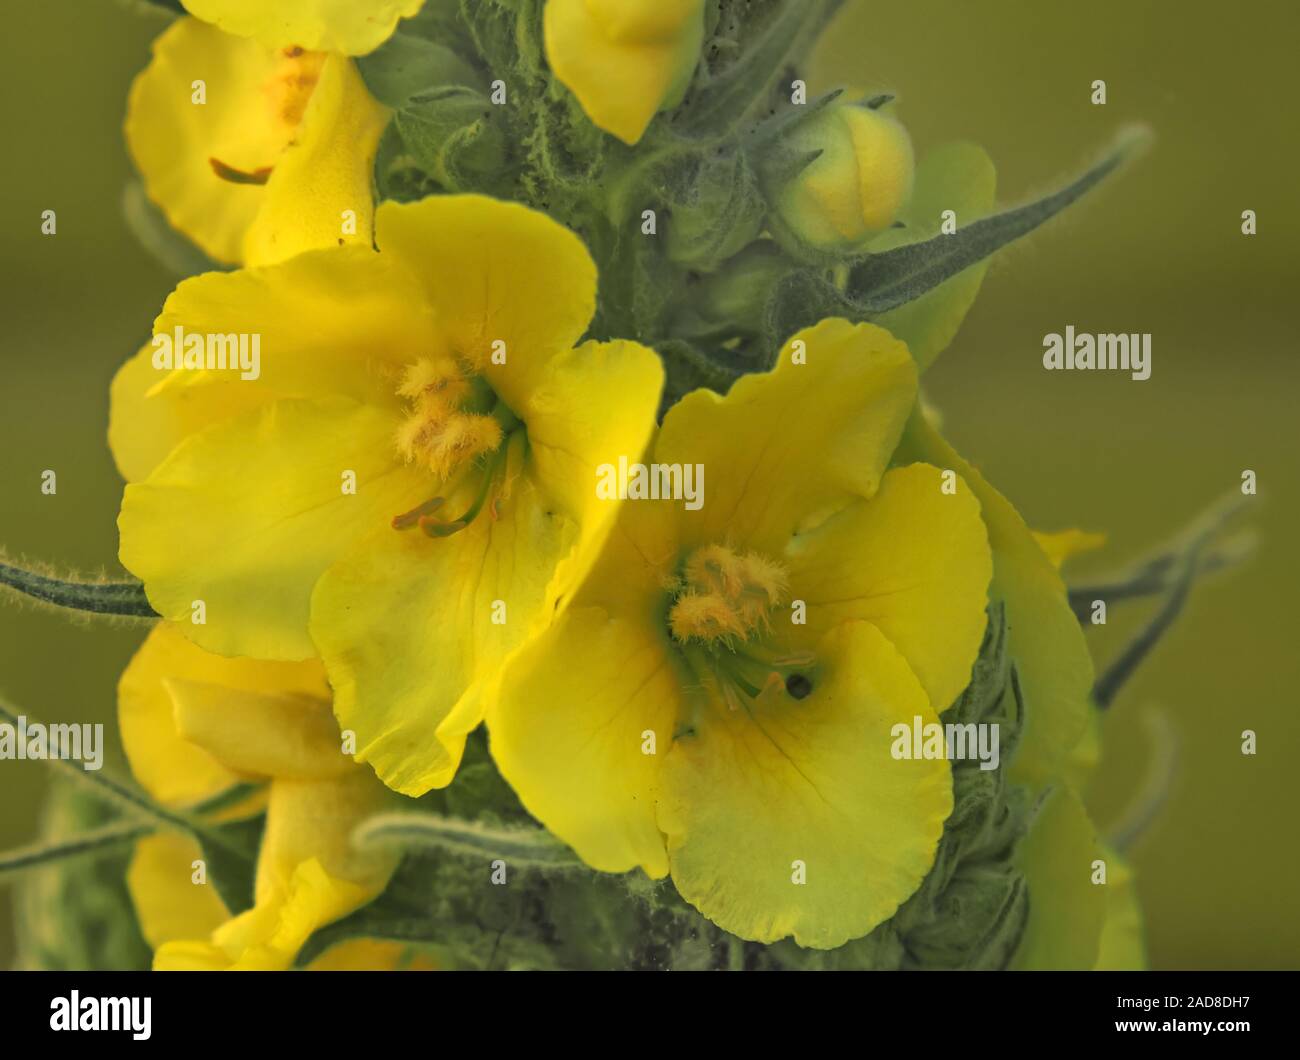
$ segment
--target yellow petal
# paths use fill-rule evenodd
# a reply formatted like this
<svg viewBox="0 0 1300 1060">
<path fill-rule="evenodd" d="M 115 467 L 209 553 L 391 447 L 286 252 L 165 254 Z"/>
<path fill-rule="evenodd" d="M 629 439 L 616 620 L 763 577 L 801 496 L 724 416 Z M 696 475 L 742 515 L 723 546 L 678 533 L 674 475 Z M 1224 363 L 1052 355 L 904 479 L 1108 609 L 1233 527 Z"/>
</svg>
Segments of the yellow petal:
<svg viewBox="0 0 1300 1060">
<path fill-rule="evenodd" d="M 263 401 L 277 397 L 340 396 L 398 407 L 394 389 L 402 366 L 424 354 L 436 340 L 433 321 L 412 278 L 401 267 L 366 248 L 351 247 L 309 252 L 277 265 L 247 268 L 228 273 L 208 273 L 183 281 L 168 298 L 154 325 L 155 357 L 165 367 L 164 354 L 177 349 L 177 328 L 184 347 L 191 336 L 207 336 L 247 336 L 249 371 L 226 368 L 157 368 L 151 395 L 193 402 L 208 419 L 222 418 L 247 406 L 252 391 Z M 259 353 L 256 365 L 251 356 L 255 336 Z"/>
<path fill-rule="evenodd" d="M 236 694 L 219 685 L 171 678 L 165 682 L 175 705 L 175 723 L 181 738 L 202 748 L 232 772 L 245 775 L 303 780 L 325 779 L 342 776 L 357 767 L 342 751 L 342 740 L 327 697 L 247 691 Z"/>
<path fill-rule="evenodd" d="M 160 207 L 170 223 L 218 262 L 239 262 L 244 236 L 265 199 L 265 187 L 255 183 L 236 183 L 218 176 L 211 160 L 247 174 L 274 166 L 295 132 L 319 70 L 319 55 L 290 56 L 226 33 L 193 18 L 179 18 L 155 40 L 150 65 L 135 79 L 129 95 L 125 128 L 126 142 L 150 199 Z M 192 102 L 201 91 L 205 102 Z"/>
<path fill-rule="evenodd" d="M 573 92 L 593 124 L 632 145 L 637 142 L 656 113 L 680 99 L 697 65 L 703 39 L 703 0 L 630 0 L 614 3 L 603 0 L 547 0 L 544 15 L 546 57 L 557 79 Z"/>
<path fill-rule="evenodd" d="M 582 240 L 546 215 L 523 206 L 474 195 L 433 196 L 413 204 L 383 203 L 376 213 L 376 239 L 382 254 L 395 256 L 419 280 L 434 311 L 440 336 L 458 353 L 482 366 L 483 374 L 495 391 L 518 414 L 544 379 L 553 357 L 571 349 L 587 328 L 595 309 L 596 269 Z M 493 363 L 493 354 L 504 356 L 505 364 Z"/>
<path fill-rule="evenodd" d="M 264 833 L 258 859 L 255 893 L 257 905 L 272 901 L 275 895 L 291 892 L 294 878 L 303 863 L 315 860 L 330 877 L 356 885 L 374 896 L 383 890 L 400 856 L 389 850 L 358 850 L 351 841 L 356 826 L 372 815 L 392 807 L 394 798 L 367 768 L 353 765 L 345 775 L 329 780 L 298 781 L 277 779 L 272 783 Z"/>
<path fill-rule="evenodd" d="M 905 657 L 938 710 L 945 710 L 969 683 L 986 625 L 987 592 L 993 565 L 978 502 L 968 484 L 958 481 L 956 494 L 944 494 L 940 469 L 917 463 L 887 472 L 872 500 L 855 502 L 809 533 L 794 537 L 784 556 L 789 567 L 792 592 L 807 603 L 807 626 L 779 625 L 782 636 L 810 648 L 823 633 L 845 619 L 862 619 L 875 625 Z"/>
<path fill-rule="evenodd" d="M 1133 871 L 1130 865 L 1113 850 L 1105 849 L 1104 854 L 1108 867 L 1106 890 L 1106 913 L 1099 944 L 1099 951 L 1093 970 L 1106 971 L 1141 971 L 1147 968 L 1143 921 Z"/>
<path fill-rule="evenodd" d="M 833 630 L 819 646 L 813 693 L 799 702 L 784 695 L 737 712 L 713 702 L 694 719 L 693 729 L 676 740 L 662 768 L 658 821 L 668 840 L 673 879 L 682 896 L 723 929 L 750 940 L 772 942 L 791 935 L 803 947 L 830 948 L 864 935 L 886 919 L 914 892 L 932 866 L 943 823 L 952 809 L 951 772 L 946 759 L 894 760 L 891 755 L 893 725 L 937 724 L 937 716 L 905 660 L 873 625 L 850 621 Z M 795 882 L 802 867 L 807 882 Z"/>
<path fill-rule="evenodd" d="M 571 610 L 556 625 L 520 651 L 508 666 L 498 705 L 489 720 L 493 758 L 530 813 L 575 850 L 587 864 L 602 872 L 624 872 L 639 866 L 654 879 L 668 872 L 667 856 L 654 811 L 658 766 L 671 745 L 686 680 L 665 635 L 638 621 L 612 616 L 599 607 Z"/>
<path fill-rule="evenodd" d="M 154 950 L 168 941 L 205 937 L 231 916 L 211 883 L 193 883 L 194 862 L 203 858 L 202 850 L 193 839 L 180 833 L 164 831 L 138 840 L 127 872 L 127 882 L 142 934 Z"/>
<path fill-rule="evenodd" d="M 267 48 L 299 47 L 362 56 L 374 50 L 392 35 L 400 19 L 414 17 L 420 10 L 425 0 L 258 0 L 183 0 L 185 8 L 192 14 L 231 34 L 253 38 Z"/>
<path fill-rule="evenodd" d="M 175 704 L 168 681 L 203 682 L 222 690 L 231 706 L 269 693 L 329 697 L 323 671 L 318 662 L 288 664 L 215 656 L 193 645 L 174 624 L 163 622 L 155 626 L 122 675 L 118 687 L 119 720 L 124 748 L 134 777 L 155 799 L 166 804 L 187 804 L 213 796 L 241 779 L 205 750 L 181 737 L 174 718 Z"/>
<path fill-rule="evenodd" d="M 392 789 L 414 796 L 451 782 L 468 734 L 482 719 L 504 661 L 540 620 L 556 564 L 571 548 L 576 538 L 575 524 L 550 508 L 527 467 L 514 484 L 499 520 L 485 512 L 458 533 L 434 540 L 417 530 L 397 531 L 386 526 L 361 541 L 323 573 L 312 600 L 311 631 L 335 692 L 335 712 L 341 726 L 357 733 L 357 761 L 368 762 Z"/>
<path fill-rule="evenodd" d="M 239 380 L 216 381 L 201 391 L 179 387 L 165 395 L 150 394 L 164 376 L 152 364 L 154 349 L 148 344 L 116 371 L 110 392 L 109 445 L 119 472 L 127 482 L 144 480 L 183 438 L 220 419 L 235 415 L 266 401 L 266 391 Z"/>
<path fill-rule="evenodd" d="M 341 399 L 314 401 L 281 400 L 189 437 L 142 483 L 127 486 L 119 519 L 122 563 L 143 579 L 151 604 L 165 617 L 184 623 L 186 635 L 210 651 L 283 659 L 304 659 L 316 654 L 307 632 L 311 592 L 321 573 L 366 532 L 427 499 L 427 477 L 397 464 L 391 438 L 397 422 L 391 414 Z M 356 495 L 343 492 L 344 471 L 355 471 Z M 194 601 L 204 602 L 205 623 L 193 623 Z"/>
<path fill-rule="evenodd" d="M 1079 799 L 1067 787 L 1058 787 L 1047 796 L 1015 857 L 1029 888 L 1029 916 L 1012 967 L 1025 970 L 1090 970 L 1096 962 L 1107 902 L 1107 886 L 1092 883 L 1093 861 L 1104 856 L 1095 831 Z"/>
<path fill-rule="evenodd" d="M 275 162 L 258 215 L 244 237 L 243 260 L 250 264 L 274 263 L 309 249 L 353 243 L 369 248 L 373 239 L 373 170 L 376 148 L 390 113 L 370 96 L 352 61 L 336 55 L 326 60 L 296 135 Z"/>
<path fill-rule="evenodd" d="M 616 467 L 621 456 L 635 461 L 648 447 L 654 428 L 664 377 L 662 363 L 654 352 L 633 342 L 621 340 L 605 343 L 591 342 L 556 356 L 538 386 L 527 394 L 519 413 L 526 422 L 530 461 L 546 494 L 581 527 L 581 536 L 570 555 L 559 564 L 551 592 L 552 597 L 568 596 L 593 566 L 619 512 L 620 503 L 598 496 L 597 485 L 602 466 Z"/>
<path fill-rule="evenodd" d="M 743 376 L 724 398 L 703 389 L 690 394 L 668 411 L 656 446 L 655 460 L 668 463 L 703 464 L 705 473 L 704 503 L 698 512 L 681 512 L 684 548 L 726 540 L 777 555 L 794 532 L 806 530 L 856 498 L 874 495 L 916 397 L 915 369 L 906 348 L 876 326 L 831 319 L 799 333 L 783 346 L 773 371 Z M 794 363 L 799 350 L 807 363 Z"/>
<path fill-rule="evenodd" d="M 1058 571 L 1070 559 L 1074 556 L 1099 549 L 1105 545 L 1107 537 L 1104 533 L 1096 533 L 1073 528 L 1055 532 L 1046 532 L 1032 531 L 1033 539 Z"/>
<path fill-rule="evenodd" d="M 212 934 L 211 941 L 184 940 L 165 943 L 156 953 L 153 968 L 159 971 L 199 970 L 284 970 L 291 966 L 300 948 L 315 930 L 354 911 L 375 896 L 368 888 L 329 876 L 317 860 L 311 859 L 298 866 L 283 894 L 278 894 L 224 924 Z"/>
<path fill-rule="evenodd" d="M 1017 666 L 1026 705 L 1021 743 L 1008 771 L 1013 779 L 1041 787 L 1061 772 L 1066 756 L 1082 737 L 1088 717 L 1093 676 L 1091 659 L 1078 622 L 1068 604 L 1063 582 L 1013 506 L 961 458 L 918 413 L 910 422 L 896 459 L 925 461 L 956 472 L 979 498 L 993 554 L 994 574 L 989 596 L 1005 602 L 1008 650 Z"/>
</svg>

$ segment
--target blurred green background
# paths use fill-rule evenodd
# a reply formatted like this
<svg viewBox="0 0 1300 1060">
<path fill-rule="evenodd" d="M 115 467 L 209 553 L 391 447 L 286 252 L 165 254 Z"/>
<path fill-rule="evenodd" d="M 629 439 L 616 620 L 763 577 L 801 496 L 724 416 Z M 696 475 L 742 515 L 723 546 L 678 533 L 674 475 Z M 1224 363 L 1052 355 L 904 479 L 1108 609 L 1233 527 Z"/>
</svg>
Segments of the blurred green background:
<svg viewBox="0 0 1300 1060">
<path fill-rule="evenodd" d="M 1096 0 L 1086 5 L 916 0 L 906 5 L 853 2 L 824 47 L 814 89 L 833 81 L 892 91 L 920 152 L 953 138 L 980 142 L 998 164 L 1000 203 L 1014 203 L 1050 189 L 1101 149 L 1124 122 L 1146 121 L 1158 137 L 1149 155 L 1043 232 L 999 257 L 959 337 L 926 378 L 952 441 L 1041 529 L 1081 526 L 1110 533 L 1106 551 L 1079 561 L 1075 575 L 1112 567 L 1154 545 L 1255 469 L 1260 493 L 1249 517 L 1263 541 L 1251 566 L 1198 587 L 1186 616 L 1120 698 L 1105 724 L 1106 758 L 1088 798 L 1102 828 L 1116 819 L 1140 786 L 1154 754 L 1142 711 L 1162 711 L 1179 737 L 1179 768 L 1164 812 L 1132 849 L 1154 967 L 1300 967 L 1300 852 L 1295 839 L 1300 661 L 1290 597 L 1300 586 L 1293 542 L 1300 464 L 1295 415 L 1299 375 L 1291 308 L 1299 279 L 1300 214 L 1294 200 L 1300 148 L 1282 120 L 1296 105 L 1293 52 L 1300 16 L 1291 4 L 1243 0 L 1227 22 L 1217 4 Z M 129 170 L 120 130 L 127 88 L 163 22 L 112 0 L 25 0 L 8 5 L 0 53 L 0 142 L 5 145 L 0 255 L 0 540 L 10 553 L 89 571 L 115 568 L 118 480 L 105 445 L 108 379 L 144 336 L 172 282 L 125 230 L 119 203 Z M 143 634 L 128 629 L 80 626 L 42 611 L 0 606 L 0 693 L 38 717 L 110 722 L 116 678 Z M 1119 373 L 1046 373 L 1041 366 L 1042 336 L 1073 323 L 1079 331 L 1152 332 L 1153 377 L 1142 383 Z M 32 838 L 47 776 L 42 763 L 0 761 L 0 849 Z M 1109 658 L 1146 612 L 1112 607 L 1109 626 L 1092 641 L 1099 660 Z M 13 954 L 8 892 L 0 889 L 0 968 Z M 1239 734 L 1248 727 L 1260 734 L 1257 757 L 1242 757 Z M 1257 211 L 1259 235 L 1240 235 L 1241 210 Z M 57 210 L 58 236 L 40 235 L 40 213 Z M 1106 79 L 1108 105 L 1090 105 L 1090 84 Z M 43 469 L 58 472 L 57 496 L 40 494 Z"/>
</svg>

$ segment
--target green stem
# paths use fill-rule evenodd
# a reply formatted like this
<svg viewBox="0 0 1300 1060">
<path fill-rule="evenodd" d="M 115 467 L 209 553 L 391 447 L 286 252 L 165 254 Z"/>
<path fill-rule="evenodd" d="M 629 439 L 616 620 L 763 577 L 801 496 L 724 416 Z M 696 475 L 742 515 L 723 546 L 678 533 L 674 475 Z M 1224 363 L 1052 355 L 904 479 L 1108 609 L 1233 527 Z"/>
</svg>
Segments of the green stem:
<svg viewBox="0 0 1300 1060">
<path fill-rule="evenodd" d="M 152 619 L 159 617 L 148 601 L 142 584 L 138 582 L 87 582 L 59 579 L 7 563 L 0 563 L 0 584 L 32 598 L 58 607 L 90 614 Z"/>
<path fill-rule="evenodd" d="M 35 844 L 0 853 L 0 879 L 73 858 L 109 854 L 155 831 L 155 825 L 143 822 L 117 822 L 101 828 L 84 832 L 70 839 Z"/>
<path fill-rule="evenodd" d="M 502 859 L 516 866 L 549 869 L 571 869 L 581 867 L 582 863 L 570 849 L 557 839 L 541 829 L 493 828 L 475 822 L 429 814 L 380 814 L 362 823 L 353 835 L 354 845 L 360 848 L 391 845 L 412 849 L 439 849 L 463 856 L 483 856 Z"/>
<path fill-rule="evenodd" d="M 51 767 L 62 771 L 89 785 L 93 793 L 129 812 L 143 816 L 163 826 L 184 832 L 199 841 L 219 848 L 237 857 L 245 857 L 247 852 L 219 832 L 186 814 L 171 810 L 156 803 L 147 795 L 124 781 L 116 779 L 102 770 L 85 770 L 81 762 L 60 758 L 49 758 L 44 760 Z M 0 700 L 0 719 L 18 728 L 20 718 L 9 705 Z M 37 723 L 28 712 L 22 711 L 29 726 Z"/>
</svg>

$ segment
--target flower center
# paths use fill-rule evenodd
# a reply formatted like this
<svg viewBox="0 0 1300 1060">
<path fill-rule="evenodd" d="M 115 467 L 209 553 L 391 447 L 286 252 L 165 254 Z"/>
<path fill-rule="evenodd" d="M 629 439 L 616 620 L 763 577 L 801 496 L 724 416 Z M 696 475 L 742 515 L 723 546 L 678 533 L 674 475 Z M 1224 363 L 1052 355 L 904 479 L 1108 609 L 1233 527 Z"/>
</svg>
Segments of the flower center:
<svg viewBox="0 0 1300 1060">
<path fill-rule="evenodd" d="M 424 357 L 407 367 L 396 391 L 408 404 L 408 413 L 395 434 L 395 446 L 407 463 L 419 463 L 446 485 L 444 493 L 393 519 L 395 530 L 418 526 L 431 536 L 446 536 L 468 526 L 490 500 L 490 511 L 495 519 L 498 501 L 505 500 L 522 459 L 526 437 L 512 413 L 497 399 L 485 382 L 451 356 Z M 442 519 L 440 510 L 457 495 L 464 498 L 466 506 L 460 515 Z"/>
<path fill-rule="evenodd" d="M 686 660 L 703 684 L 713 687 L 732 710 L 782 691 L 796 699 L 805 698 L 813 689 L 809 678 L 799 671 L 814 663 L 810 653 L 798 653 L 782 656 L 773 654 L 767 647 L 774 612 L 785 603 L 788 593 L 788 573 L 781 564 L 755 552 L 741 553 L 725 545 L 713 544 L 696 549 L 687 559 L 680 578 L 672 584 L 673 602 L 668 613 L 668 626 L 673 637 L 682 647 Z"/>
</svg>

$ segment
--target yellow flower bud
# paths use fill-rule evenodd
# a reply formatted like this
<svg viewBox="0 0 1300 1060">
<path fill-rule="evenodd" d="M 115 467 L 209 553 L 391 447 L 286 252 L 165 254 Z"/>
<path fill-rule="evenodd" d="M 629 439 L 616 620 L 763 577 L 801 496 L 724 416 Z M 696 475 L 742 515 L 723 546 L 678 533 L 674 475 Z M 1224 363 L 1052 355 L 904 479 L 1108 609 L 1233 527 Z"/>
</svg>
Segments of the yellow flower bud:
<svg viewBox="0 0 1300 1060">
<path fill-rule="evenodd" d="M 859 105 L 832 106 L 800 126 L 786 144 L 795 153 L 823 152 L 783 188 L 776 203 L 779 215 L 796 238 L 820 250 L 854 249 L 892 223 L 910 195 L 915 167 L 911 143 L 904 126 L 886 115 Z"/>
<path fill-rule="evenodd" d="M 681 100 L 698 62 L 703 39 L 703 0 L 547 0 L 544 19 L 546 56 L 557 79 L 573 92 L 592 123 L 631 145 L 639 140 L 655 114 Z"/>
</svg>

